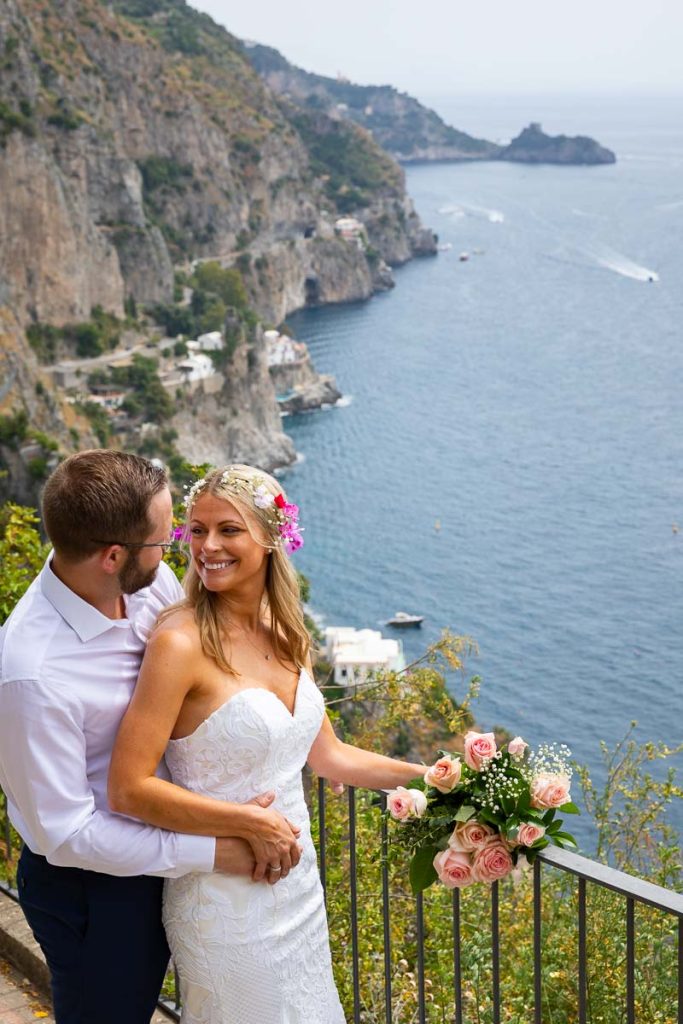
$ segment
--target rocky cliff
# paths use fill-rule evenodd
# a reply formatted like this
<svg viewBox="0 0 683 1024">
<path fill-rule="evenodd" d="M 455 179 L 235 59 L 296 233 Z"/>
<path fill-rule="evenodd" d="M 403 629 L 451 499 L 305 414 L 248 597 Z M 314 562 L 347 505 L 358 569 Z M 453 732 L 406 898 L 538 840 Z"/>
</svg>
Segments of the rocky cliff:
<svg viewBox="0 0 683 1024">
<path fill-rule="evenodd" d="M 64 424 L 63 401 L 43 379 L 23 333 L 32 324 L 60 325 L 88 321 L 94 306 L 121 317 L 126 309 L 171 303 L 174 296 L 174 267 L 209 258 L 240 267 L 256 314 L 274 323 L 304 304 L 359 299 L 392 284 L 384 263 L 396 263 L 435 248 L 433 236 L 422 228 L 405 193 L 402 171 L 363 130 L 316 113 L 315 121 L 275 97 L 247 62 L 239 41 L 180 0 L 65 0 L 58 6 L 46 0 L 3 0 L 0 9 L 0 302 L 12 334 L 2 333 L 3 357 L 10 369 L 1 385 L 0 414 L 22 409 L 50 429 L 64 451 L 77 442 Z M 286 461 L 293 452 L 280 430 L 272 391 L 257 386 L 247 358 L 234 357 L 212 421 L 202 418 L 204 431 L 240 416 L 243 438 L 233 451 L 231 431 L 215 431 L 213 453 L 223 459 L 271 454 Z M 368 221 L 368 247 L 351 245 L 335 232 L 335 218 L 350 213 Z M 214 446 L 218 436 L 226 440 L 220 451 Z"/>
<path fill-rule="evenodd" d="M 256 329 L 248 340 L 236 350 L 223 388 L 217 393 L 208 395 L 200 391 L 178 408 L 170 423 L 178 434 L 177 446 L 191 463 L 220 465 L 225 462 L 227 452 L 230 461 L 252 463 L 260 466 L 268 471 L 293 461 L 296 454 L 291 441 L 282 431 L 274 384 L 269 373 L 262 330 Z"/>
</svg>

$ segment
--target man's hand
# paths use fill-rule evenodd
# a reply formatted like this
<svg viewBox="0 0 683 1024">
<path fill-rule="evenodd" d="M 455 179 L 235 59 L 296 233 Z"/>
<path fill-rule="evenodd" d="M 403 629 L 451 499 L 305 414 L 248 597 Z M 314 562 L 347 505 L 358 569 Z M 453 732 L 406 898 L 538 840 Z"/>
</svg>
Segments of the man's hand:
<svg viewBox="0 0 683 1024">
<path fill-rule="evenodd" d="M 251 877 L 256 863 L 251 846 L 243 839 L 228 837 L 219 837 L 216 841 L 216 850 L 214 864 L 214 871 L 234 876 Z"/>
</svg>

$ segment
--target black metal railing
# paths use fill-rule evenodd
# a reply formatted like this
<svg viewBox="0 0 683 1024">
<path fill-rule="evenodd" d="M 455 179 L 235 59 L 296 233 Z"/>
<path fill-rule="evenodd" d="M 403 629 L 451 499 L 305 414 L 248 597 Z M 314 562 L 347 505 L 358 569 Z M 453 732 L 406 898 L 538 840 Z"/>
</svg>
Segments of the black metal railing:
<svg viewBox="0 0 683 1024">
<path fill-rule="evenodd" d="M 381 952 L 381 965 L 374 965 L 383 990 L 371 1013 L 364 1004 L 361 981 L 362 937 L 359 917 L 368 899 L 359 893 L 358 805 L 359 793 L 367 809 L 367 793 L 350 788 L 347 793 L 347 823 L 339 846 L 338 828 L 335 840 L 347 866 L 348 919 L 342 923 L 350 955 L 348 1006 L 353 1024 L 369 1020 L 389 1024 L 426 1024 L 430 1018 L 427 967 L 428 954 L 424 896 L 397 898 L 391 875 L 392 860 L 387 817 L 383 813 L 377 825 L 378 848 L 372 857 L 373 871 L 379 871 L 378 891 L 373 898 L 381 905 Z M 636 978 L 636 906 L 650 907 L 673 918 L 677 925 L 677 955 L 671 988 L 673 995 L 666 1019 L 683 1024 L 683 895 L 564 850 L 550 847 L 544 850 L 533 866 L 533 979 L 529 987 L 526 1020 L 544 1024 L 544 903 L 559 898 L 554 887 L 559 873 L 577 877 L 575 995 L 571 1019 L 580 1024 L 589 1023 L 588 895 L 592 888 L 611 891 L 623 898 L 623 925 L 626 952 L 623 959 L 624 991 L 614 991 L 614 1022 L 650 1024 L 644 1017 L 637 1017 Z M 452 942 L 452 969 L 450 976 L 452 1010 L 446 1018 L 456 1024 L 470 1024 L 471 1017 L 466 1017 L 464 994 L 463 896 L 456 888 L 450 896 L 449 931 Z M 490 904 L 487 925 L 490 955 L 487 976 L 490 980 L 488 1018 L 492 1024 L 500 1024 L 505 1009 L 501 989 L 501 885 L 495 882 L 490 888 Z M 397 959 L 392 936 L 392 915 L 399 915 L 404 926 L 410 914 L 412 923 L 408 929 L 413 954 L 415 997 L 410 1010 L 397 1009 L 394 993 Z M 338 869 L 330 854 L 327 792 L 321 779 L 314 795 L 316 807 L 313 824 L 317 836 L 321 879 L 327 899 L 331 901 L 330 872 Z M 2 802 L 2 834 L 6 852 L 10 850 L 0 888 L 7 892 L 14 888 L 13 864 L 18 841 L 9 824 L 4 795 Z M 159 1003 L 176 1021 L 179 1017 L 177 978 L 167 988 L 171 995 Z M 386 807 L 386 795 L 373 794 L 374 803 L 383 811 Z M 400 875 L 405 876 L 405 859 L 394 865 Z M 335 800 L 334 811 L 338 818 L 340 804 Z"/>
<path fill-rule="evenodd" d="M 614 992 L 614 1021 L 623 1020 L 628 1024 L 636 1023 L 636 946 L 635 909 L 637 904 L 653 907 L 677 920 L 677 979 L 675 983 L 677 1006 L 669 1005 L 667 1019 L 683 1024 L 683 895 L 559 848 L 547 847 L 533 866 L 533 991 L 529 991 L 529 1006 L 534 1024 L 544 1024 L 543 935 L 543 900 L 546 875 L 550 886 L 557 871 L 576 876 L 578 881 L 577 941 L 575 1007 L 577 1024 L 588 1023 L 587 886 L 594 886 L 615 892 L 624 898 L 623 922 L 626 944 L 624 993 Z M 356 791 L 348 790 L 350 923 L 353 979 L 352 990 L 352 1021 L 357 1024 L 369 1018 L 362 1002 L 359 981 L 358 883 L 356 841 Z M 387 824 L 383 814 L 380 835 L 384 980 L 384 1021 L 388 1024 L 403 1024 L 394 1018 L 392 992 L 391 908 Z M 490 1017 L 492 1024 L 500 1024 L 504 1008 L 501 993 L 500 882 L 490 886 Z M 461 893 L 458 889 L 452 891 L 452 991 L 454 1024 L 466 1024 L 463 1006 L 463 946 L 461 920 Z M 409 1018 L 420 1024 L 427 1023 L 425 919 L 425 900 L 421 894 L 414 898 L 416 983 L 417 987 L 416 1012 Z M 327 865 L 326 805 L 327 798 L 323 781 L 318 786 L 318 830 L 321 865 Z M 386 795 L 378 794 L 381 810 L 386 810 Z M 322 879 L 325 886 L 327 874 L 323 871 Z"/>
</svg>

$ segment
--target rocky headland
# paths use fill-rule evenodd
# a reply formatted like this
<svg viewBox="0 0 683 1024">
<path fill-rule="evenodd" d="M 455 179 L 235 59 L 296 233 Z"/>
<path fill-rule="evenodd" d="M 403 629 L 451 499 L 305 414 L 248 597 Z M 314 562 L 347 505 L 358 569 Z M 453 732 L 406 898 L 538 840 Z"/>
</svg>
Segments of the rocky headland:
<svg viewBox="0 0 683 1024">
<path fill-rule="evenodd" d="M 278 50 L 251 42 L 244 42 L 244 52 L 263 79 L 274 92 L 306 108 L 324 112 L 330 117 L 349 121 L 366 129 L 377 143 L 401 163 L 445 161 L 497 160 L 534 163 L 577 164 L 613 163 L 616 159 L 613 153 L 588 137 L 545 136 L 538 124 L 532 124 L 507 146 L 471 136 L 445 123 L 440 116 L 413 97 L 390 86 L 368 86 L 311 73 L 293 65 Z"/>
<path fill-rule="evenodd" d="M 499 159 L 514 162 L 577 165 L 613 164 L 616 160 L 615 154 L 592 139 L 584 136 L 570 137 L 564 135 L 550 136 L 544 133 L 540 124 L 533 122 L 499 153 Z"/>
</svg>

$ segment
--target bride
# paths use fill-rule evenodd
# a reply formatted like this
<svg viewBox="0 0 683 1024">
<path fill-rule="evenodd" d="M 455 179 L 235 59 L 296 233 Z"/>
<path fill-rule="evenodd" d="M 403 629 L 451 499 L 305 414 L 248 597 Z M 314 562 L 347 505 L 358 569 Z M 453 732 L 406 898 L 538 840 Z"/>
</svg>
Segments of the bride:
<svg viewBox="0 0 683 1024">
<path fill-rule="evenodd" d="M 344 1024 L 344 1016 L 333 980 L 326 917 L 301 776 L 306 761 L 318 776 L 368 788 L 394 788 L 421 774 L 425 768 L 361 750 L 337 739 L 312 676 L 309 641 L 300 605 L 297 578 L 287 556 L 302 544 L 297 506 L 288 502 L 275 479 L 249 466 L 235 465 L 212 472 L 192 487 L 186 500 L 191 561 L 185 580 L 186 601 L 164 613 L 149 642 L 136 690 L 120 731 L 112 762 L 111 785 L 126 796 L 126 813 L 149 821 L 159 817 L 166 783 L 154 776 L 164 752 L 174 783 L 193 793 L 172 825 L 179 831 L 214 835 L 207 799 L 245 803 L 267 790 L 275 794 L 273 807 L 288 819 L 299 839 L 291 853 L 286 849 L 263 870 L 254 870 L 249 846 L 244 842 L 245 874 L 230 875 L 194 873 L 165 882 L 164 922 L 180 981 L 184 1024 Z"/>
</svg>

